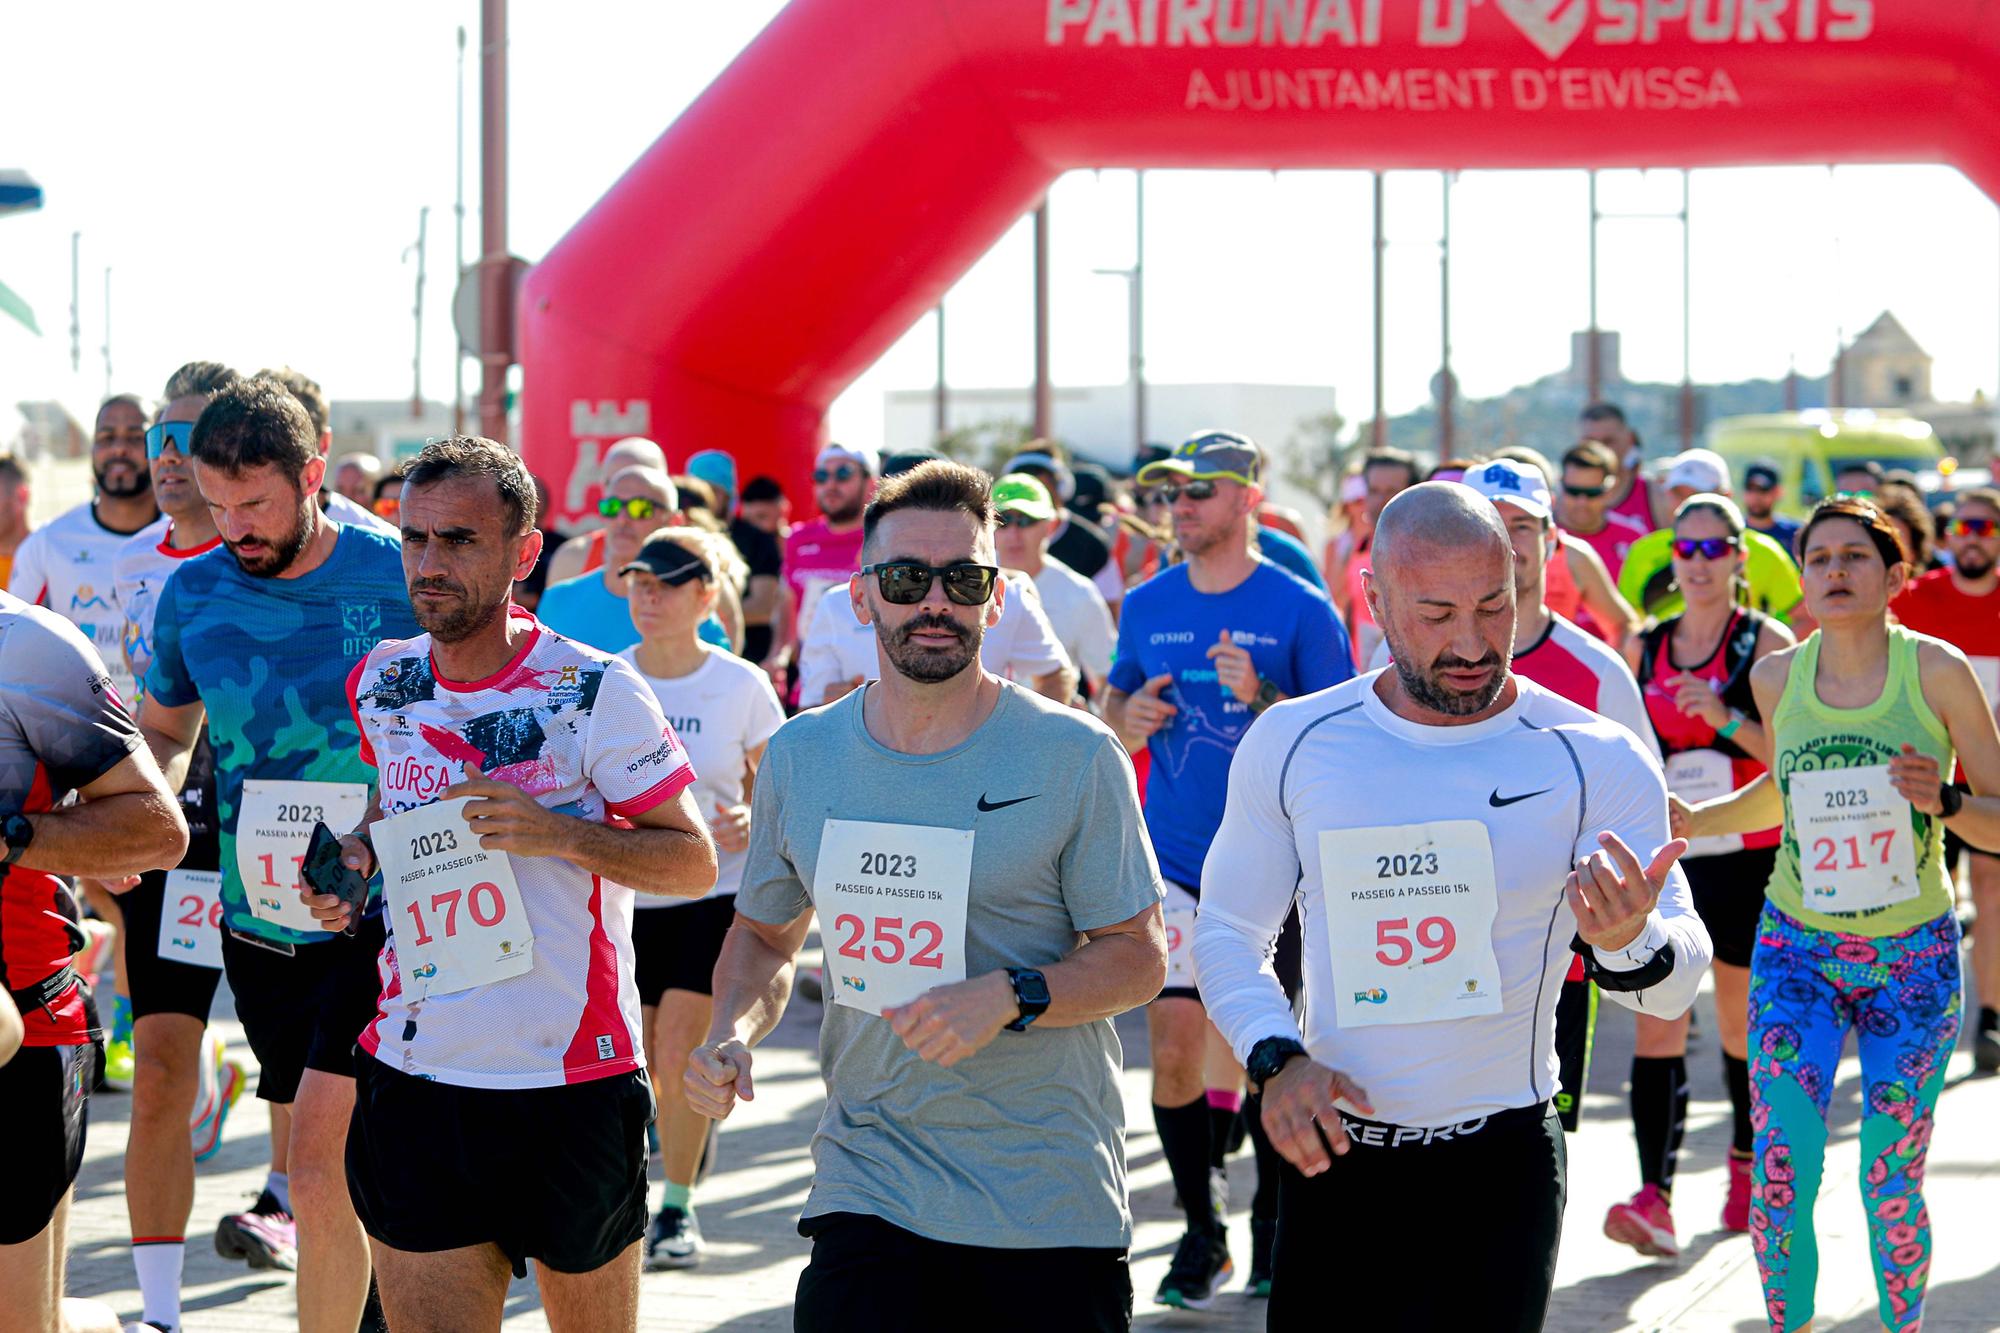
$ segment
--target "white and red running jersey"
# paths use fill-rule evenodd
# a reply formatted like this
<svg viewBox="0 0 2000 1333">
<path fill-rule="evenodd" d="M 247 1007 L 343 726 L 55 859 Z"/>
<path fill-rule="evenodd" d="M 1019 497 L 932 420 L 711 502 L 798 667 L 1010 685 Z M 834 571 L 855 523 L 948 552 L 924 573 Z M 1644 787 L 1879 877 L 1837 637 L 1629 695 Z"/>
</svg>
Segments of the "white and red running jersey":
<svg viewBox="0 0 2000 1333">
<path fill-rule="evenodd" d="M 99 519 L 93 502 L 84 502 L 30 533 L 15 552 L 8 590 L 30 605 L 43 605 L 73 623 L 90 641 L 104 660 L 115 689 L 129 708 L 136 699 L 133 677 L 126 668 L 122 647 L 124 621 L 116 604 L 114 564 L 120 551 L 136 534 L 107 528 Z"/>
<path fill-rule="evenodd" d="M 1634 676 L 1624 659 L 1604 642 L 1559 615 L 1551 614 L 1548 629 L 1535 644 L 1515 654 L 1511 670 L 1561 697 L 1625 726 L 1657 762 L 1662 756 Z"/>
<path fill-rule="evenodd" d="M 434 801 L 475 762 L 486 776 L 521 788 L 549 810 L 600 824 L 637 816 L 675 797 L 696 778 L 688 756 L 640 674 L 627 663 L 536 625 L 514 660 L 484 681 L 443 680 L 433 669 L 430 635 L 377 644 L 348 680 L 364 759 L 376 768 L 379 807 L 391 816 Z M 534 938 L 532 969 L 515 977 L 417 1001 L 405 995 L 397 963 L 394 912 L 384 914 L 391 932 L 381 954 L 380 1016 L 361 1033 L 360 1045 L 390 1067 L 457 1086 L 520 1089 L 584 1082 L 645 1066 L 631 933 L 634 892 L 557 858 L 529 858 L 508 854 Z"/>
</svg>

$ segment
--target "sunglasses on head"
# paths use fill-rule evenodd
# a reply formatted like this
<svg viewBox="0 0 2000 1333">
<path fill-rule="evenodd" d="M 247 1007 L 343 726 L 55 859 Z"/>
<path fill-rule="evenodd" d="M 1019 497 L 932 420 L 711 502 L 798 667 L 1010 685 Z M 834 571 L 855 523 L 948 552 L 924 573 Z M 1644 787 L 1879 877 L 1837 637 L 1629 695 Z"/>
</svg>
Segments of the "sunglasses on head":
<svg viewBox="0 0 2000 1333">
<path fill-rule="evenodd" d="M 189 452 L 189 444 L 194 426 L 194 422 L 161 422 L 148 428 L 145 434 L 146 454 L 149 460 L 159 458 L 164 452 L 169 442 L 185 457 Z"/>
<path fill-rule="evenodd" d="M 1699 539 L 1675 538 L 1672 544 L 1673 553 L 1683 560 L 1691 560 L 1698 556 L 1706 560 L 1719 560 L 1738 549 L 1739 541 L 1732 537 Z"/>
<path fill-rule="evenodd" d="M 614 519 L 623 514 L 635 520 L 646 520 L 654 517 L 661 507 L 657 501 L 643 496 L 623 499 L 607 496 L 598 501 L 598 511 L 605 519 Z"/>
<path fill-rule="evenodd" d="M 1218 485 L 1213 479 L 1195 479 L 1182 484 L 1169 483 L 1161 485 L 1155 493 L 1158 500 L 1168 505 L 1176 504 L 1183 494 L 1192 500 L 1199 502 L 1213 498 L 1218 492 Z"/>
<path fill-rule="evenodd" d="M 844 464 L 831 468 L 816 468 L 811 475 L 815 485 L 825 484 L 830 481 L 846 482 L 858 475 L 858 469 Z"/>
<path fill-rule="evenodd" d="M 999 568 L 964 560 L 943 566 L 934 566 L 918 561 L 890 561 L 865 565 L 859 572 L 876 577 L 878 589 L 885 601 L 898 605 L 914 605 L 928 597 L 934 579 L 942 579 L 946 596 L 954 603 L 969 606 L 983 605 L 991 601 Z"/>
<path fill-rule="evenodd" d="M 1982 518 L 1957 518 L 1948 525 L 1947 531 L 1952 536 L 1966 536 L 1980 538 L 1986 538 L 1994 536 L 1996 532 L 2000 532 L 2000 521 Z"/>
<path fill-rule="evenodd" d="M 1593 487 L 1571 485 L 1566 483 L 1562 487 L 1565 494 L 1573 498 L 1586 499 L 1596 499 L 1604 497 L 1611 488 L 1607 485 L 1601 485 Z"/>
</svg>

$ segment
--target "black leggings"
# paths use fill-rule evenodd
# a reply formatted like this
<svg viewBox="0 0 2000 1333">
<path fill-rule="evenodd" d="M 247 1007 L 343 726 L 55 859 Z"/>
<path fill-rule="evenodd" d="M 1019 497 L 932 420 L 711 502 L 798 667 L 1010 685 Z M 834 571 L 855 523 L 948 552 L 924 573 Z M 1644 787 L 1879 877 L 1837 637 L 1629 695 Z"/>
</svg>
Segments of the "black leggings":
<svg viewBox="0 0 2000 1333">
<path fill-rule="evenodd" d="M 1309 1179 L 1288 1164 L 1283 1171 L 1268 1330 L 1319 1333 L 1336 1327 L 1385 1332 L 1474 1328 L 1489 1333 L 1541 1330 L 1552 1286 L 1566 1192 L 1566 1145 L 1557 1118 L 1547 1107 L 1534 1105 L 1435 1132 L 1401 1129 L 1343 1116 L 1353 1145 L 1328 1171 Z M 1475 1245 L 1463 1245 L 1438 1231 L 1439 1206 L 1464 1197 L 1468 1186 L 1496 1212 Z"/>
</svg>

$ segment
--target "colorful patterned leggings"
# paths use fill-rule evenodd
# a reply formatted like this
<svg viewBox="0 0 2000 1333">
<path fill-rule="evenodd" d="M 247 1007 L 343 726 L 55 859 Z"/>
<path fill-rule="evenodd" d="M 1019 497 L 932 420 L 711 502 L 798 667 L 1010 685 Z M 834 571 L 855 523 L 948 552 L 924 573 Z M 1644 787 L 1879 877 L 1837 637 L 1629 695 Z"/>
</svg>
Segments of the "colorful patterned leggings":
<svg viewBox="0 0 2000 1333">
<path fill-rule="evenodd" d="M 1951 912 L 1900 935 L 1878 939 L 1821 931 L 1767 906 L 1752 964 L 1749 1025 L 1755 1162 L 1751 1230 L 1772 1330 L 1789 1333 L 1812 1319 L 1818 1256 L 1811 1225 L 1827 1140 L 1826 1113 L 1846 1032 L 1856 1028 L 1866 1106 L 1860 1132 L 1863 1200 L 1874 1258 L 1881 1320 L 1892 1331 L 1919 1327 L 1933 1241 L 1921 1186 L 1938 1097 L 1960 1027 L 1961 999 L 1958 923 Z"/>
</svg>

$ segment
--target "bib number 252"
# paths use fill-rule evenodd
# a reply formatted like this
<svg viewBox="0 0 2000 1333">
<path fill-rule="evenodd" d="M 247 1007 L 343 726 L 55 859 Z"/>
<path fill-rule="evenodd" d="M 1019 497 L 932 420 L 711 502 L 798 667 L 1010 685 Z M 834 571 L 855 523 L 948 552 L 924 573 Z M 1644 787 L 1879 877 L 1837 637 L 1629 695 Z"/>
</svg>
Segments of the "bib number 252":
<svg viewBox="0 0 2000 1333">
<path fill-rule="evenodd" d="M 862 918 L 852 913 L 843 913 L 835 917 L 834 929 L 841 937 L 836 950 L 839 957 L 857 960 L 871 960 L 888 965 L 906 962 L 910 966 L 943 969 L 944 928 L 935 921 L 919 920 L 906 923 L 902 917 L 876 917 L 873 921 L 872 942 L 866 942 L 870 933 Z"/>
</svg>

